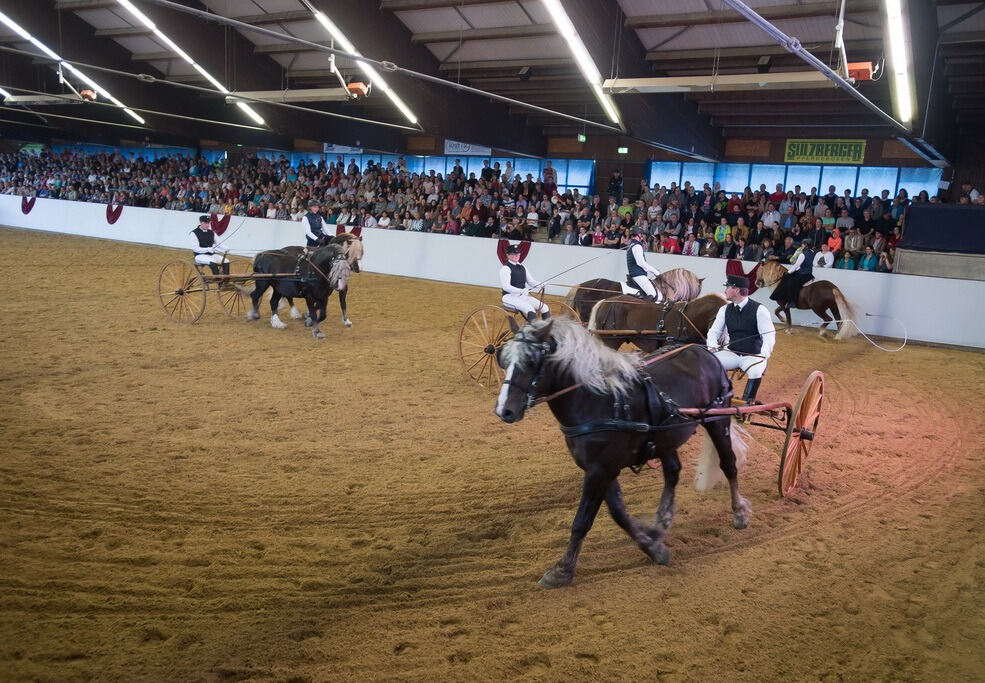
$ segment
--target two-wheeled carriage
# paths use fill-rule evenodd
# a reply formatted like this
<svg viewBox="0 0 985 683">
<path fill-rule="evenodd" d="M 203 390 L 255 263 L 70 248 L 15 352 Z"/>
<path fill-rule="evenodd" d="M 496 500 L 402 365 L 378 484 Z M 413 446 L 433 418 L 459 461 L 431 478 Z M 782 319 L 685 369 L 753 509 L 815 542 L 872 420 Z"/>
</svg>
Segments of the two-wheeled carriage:
<svg viewBox="0 0 985 683">
<path fill-rule="evenodd" d="M 250 296 L 254 282 L 252 260 L 234 259 L 229 262 L 230 274 L 213 274 L 207 265 L 201 265 L 189 260 L 174 260 L 163 266 L 158 275 L 158 296 L 160 304 L 165 313 L 172 321 L 189 324 L 197 322 L 205 311 L 208 292 L 214 292 L 221 307 L 229 315 L 235 317 L 244 316 L 252 307 Z M 283 274 L 290 277 L 294 274 Z"/>
</svg>

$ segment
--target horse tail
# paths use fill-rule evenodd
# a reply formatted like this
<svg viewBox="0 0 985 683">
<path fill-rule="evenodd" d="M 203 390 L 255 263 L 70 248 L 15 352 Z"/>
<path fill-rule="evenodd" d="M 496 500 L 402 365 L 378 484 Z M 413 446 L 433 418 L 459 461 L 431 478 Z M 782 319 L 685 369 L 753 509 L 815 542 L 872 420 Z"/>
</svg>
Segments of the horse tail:
<svg viewBox="0 0 985 683">
<path fill-rule="evenodd" d="M 859 333 L 857 322 L 857 313 L 855 309 L 848 301 L 838 287 L 832 285 L 832 293 L 834 297 L 837 309 L 835 312 L 837 318 L 843 321 L 839 325 L 839 329 L 835 337 L 836 340 L 844 340 L 856 335 Z"/>
<path fill-rule="evenodd" d="M 698 458 L 695 482 L 695 489 L 700 492 L 708 491 L 719 483 L 728 482 L 720 466 L 719 455 L 706 429 L 702 431 L 702 447 Z M 732 450 L 736 460 L 736 465 L 739 470 L 744 468 L 747 458 L 749 433 L 740 422 L 732 419 L 729 431 Z"/>
<path fill-rule="evenodd" d="M 607 305 L 605 299 L 602 299 L 593 306 L 590 316 L 587 329 L 591 331 L 599 329 L 597 326 L 599 312 L 601 307 L 602 308 Z"/>
<path fill-rule="evenodd" d="M 573 310 L 577 311 L 578 310 L 575 304 L 576 298 L 578 293 L 580 289 L 580 286 L 574 286 L 570 288 L 570 289 L 564 301 L 565 304 Z"/>
</svg>

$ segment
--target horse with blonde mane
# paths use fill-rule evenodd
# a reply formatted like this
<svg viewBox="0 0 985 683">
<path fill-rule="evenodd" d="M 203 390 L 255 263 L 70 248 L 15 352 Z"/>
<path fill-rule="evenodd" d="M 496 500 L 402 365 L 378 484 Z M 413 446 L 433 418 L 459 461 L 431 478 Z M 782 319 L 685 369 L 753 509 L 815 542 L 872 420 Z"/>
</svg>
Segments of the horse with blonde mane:
<svg viewBox="0 0 985 683">
<path fill-rule="evenodd" d="M 732 386 L 719 360 L 703 345 L 688 345 L 645 362 L 631 354 L 622 354 L 607 348 L 576 322 L 562 317 L 527 324 L 521 329 L 510 319 L 515 336 L 502 347 L 496 360 L 507 371 L 494 412 L 506 424 L 520 421 L 528 408 L 545 401 L 562 429 L 571 456 L 584 473 L 581 497 L 565 554 L 544 575 L 539 584 L 553 589 L 572 583 L 578 556 L 603 500 L 615 521 L 653 562 L 666 565 L 671 557 L 664 541 L 674 521 L 675 491 L 681 468 L 677 450 L 703 425 L 706 438 L 701 463 L 722 473 L 729 483 L 733 528 L 746 528 L 752 513 L 748 503 L 739 493 L 737 459 L 744 459 L 744 431 L 727 417 L 698 421 L 681 416 L 676 406 L 707 409 L 731 405 Z M 651 459 L 660 459 L 665 482 L 653 526 L 631 518 L 624 505 L 617 477 L 624 468 L 638 468 Z"/>
<path fill-rule="evenodd" d="M 621 284 L 615 281 L 601 278 L 583 282 L 572 288 L 565 301 L 578 315 L 581 321 L 587 321 L 593 308 L 600 301 L 613 295 L 622 293 Z M 700 295 L 703 279 L 699 279 L 693 272 L 682 268 L 675 268 L 665 272 L 653 280 L 654 287 L 662 296 L 664 301 L 689 301 L 696 298 Z"/>
<path fill-rule="evenodd" d="M 828 325 L 834 322 L 838 331 L 834 338 L 838 340 L 843 340 L 857 333 L 857 326 L 845 320 L 854 320 L 856 316 L 854 309 L 837 286 L 827 280 L 816 280 L 802 287 L 795 308 L 803 310 L 811 310 L 822 319 L 819 333 L 822 338 L 827 337 Z M 788 270 L 782 264 L 775 261 L 766 261 L 759 267 L 756 277 L 756 284 L 758 288 L 766 287 L 775 288 Z M 775 308 L 775 315 L 784 323 L 788 334 L 792 332 L 792 319 L 790 305 L 781 304 Z"/>
</svg>

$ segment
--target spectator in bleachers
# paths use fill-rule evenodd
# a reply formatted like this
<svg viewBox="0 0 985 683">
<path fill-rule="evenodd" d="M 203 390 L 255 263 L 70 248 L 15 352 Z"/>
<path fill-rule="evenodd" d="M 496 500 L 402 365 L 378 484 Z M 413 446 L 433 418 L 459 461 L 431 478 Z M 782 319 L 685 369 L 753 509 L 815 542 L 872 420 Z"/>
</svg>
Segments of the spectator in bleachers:
<svg viewBox="0 0 985 683">
<path fill-rule="evenodd" d="M 856 265 L 855 260 L 850 256 L 852 255 L 847 250 L 842 253 L 841 257 L 836 260 L 834 268 L 846 270 L 856 270 Z"/>
<path fill-rule="evenodd" d="M 857 258 L 864 248 L 864 240 L 858 227 L 852 226 L 848 231 L 847 235 L 843 239 L 843 243 L 842 248 L 851 253 L 853 259 Z"/>
<path fill-rule="evenodd" d="M 871 245 L 869 245 L 864 248 L 864 253 L 858 262 L 858 270 L 875 271 L 877 268 L 879 260 Z"/>
<path fill-rule="evenodd" d="M 889 273 L 893 272 L 896 250 L 894 246 L 888 246 L 886 251 L 879 254 L 879 259 L 877 269 L 880 272 Z"/>
<path fill-rule="evenodd" d="M 816 256 L 814 266 L 822 268 L 829 268 L 833 267 L 835 260 L 835 254 L 831 252 L 830 247 L 826 243 L 821 245 L 820 251 Z"/>
<path fill-rule="evenodd" d="M 682 247 L 681 252 L 683 255 L 692 256 L 699 256 L 701 244 L 696 238 L 696 234 L 688 234 Z"/>
</svg>

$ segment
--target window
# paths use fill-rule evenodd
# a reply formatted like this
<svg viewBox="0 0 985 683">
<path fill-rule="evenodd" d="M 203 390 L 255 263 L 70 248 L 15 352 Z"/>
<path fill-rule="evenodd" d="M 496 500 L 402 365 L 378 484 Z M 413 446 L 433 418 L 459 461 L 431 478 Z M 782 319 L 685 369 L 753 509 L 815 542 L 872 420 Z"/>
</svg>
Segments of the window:
<svg viewBox="0 0 985 683">
<path fill-rule="evenodd" d="M 417 173 L 419 174 L 423 172 L 426 158 L 417 156 L 405 156 L 407 168 L 410 173 Z"/>
<path fill-rule="evenodd" d="M 594 184 L 594 170 L 595 166 L 594 161 L 582 159 L 573 159 L 568 161 L 567 178 L 567 182 L 566 187 L 570 189 L 577 188 L 582 195 L 589 195 Z"/>
<path fill-rule="evenodd" d="M 891 197 L 894 196 L 896 191 L 899 169 L 895 167 L 860 167 L 857 182 L 856 194 L 860 195 L 863 189 L 867 189 L 869 197 L 879 197 L 882 190 L 888 190 Z"/>
<path fill-rule="evenodd" d="M 850 190 L 853 197 L 855 194 L 858 167 L 852 166 L 824 166 L 822 169 L 821 184 L 819 187 L 819 195 L 827 194 L 829 186 L 835 185 L 835 193 L 839 196 L 843 196 L 846 189 Z"/>
<path fill-rule="evenodd" d="M 759 190 L 761 185 L 765 185 L 767 192 L 771 194 L 775 192 L 776 184 L 784 185 L 784 189 L 786 189 L 786 177 L 787 166 L 783 165 L 759 164 L 753 164 L 751 168 L 750 186 L 753 191 Z"/>
<path fill-rule="evenodd" d="M 521 181 L 525 181 L 527 174 L 531 174 L 534 181 L 538 180 L 540 173 L 540 161 L 537 159 L 523 158 L 517 158 L 514 163 L 515 169 L 515 173 L 520 175 Z"/>
<path fill-rule="evenodd" d="M 809 195 L 812 188 L 818 188 L 819 186 L 821 171 L 821 166 L 817 165 L 788 165 L 787 170 L 785 189 L 791 191 L 799 184 L 802 192 Z"/>
<path fill-rule="evenodd" d="M 941 169 L 932 167 L 928 168 L 900 168 L 898 191 L 904 188 L 910 198 L 916 196 L 921 191 L 925 189 L 930 196 L 935 196 L 938 191 L 938 185 L 941 178 Z"/>
<path fill-rule="evenodd" d="M 750 164 L 717 164 L 715 170 L 714 181 L 720 184 L 721 189 L 729 193 L 742 193 L 749 182 Z"/>
<path fill-rule="evenodd" d="M 701 190 L 705 182 L 710 185 L 714 182 L 715 164 L 709 163 L 685 162 L 682 166 L 681 186 L 688 181 L 695 186 L 697 190 Z"/>
<path fill-rule="evenodd" d="M 651 162 L 649 177 L 649 184 L 650 188 L 655 190 L 660 186 L 669 188 L 673 182 L 679 186 L 681 185 L 681 162 Z"/>
</svg>

